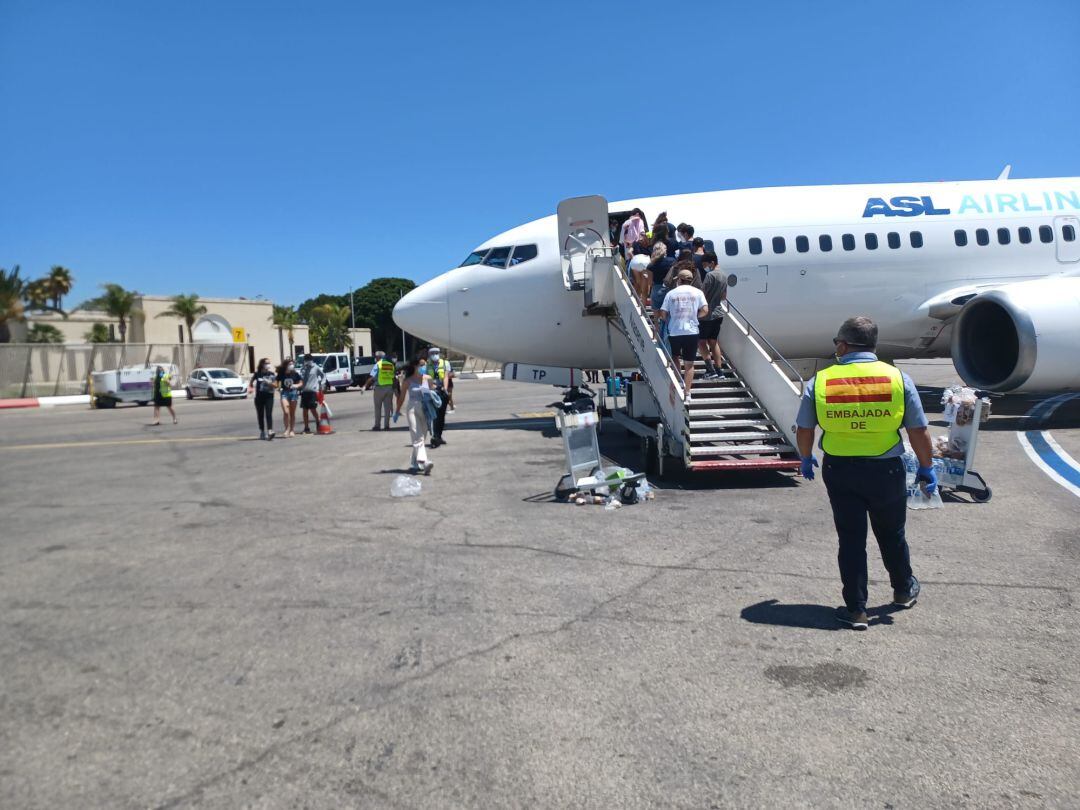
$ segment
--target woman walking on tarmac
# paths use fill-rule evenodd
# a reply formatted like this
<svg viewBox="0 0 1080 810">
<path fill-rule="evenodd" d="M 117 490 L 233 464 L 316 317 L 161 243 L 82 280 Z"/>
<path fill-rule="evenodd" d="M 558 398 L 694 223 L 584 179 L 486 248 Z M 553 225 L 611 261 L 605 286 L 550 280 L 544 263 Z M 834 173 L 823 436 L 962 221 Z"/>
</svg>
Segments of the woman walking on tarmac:
<svg viewBox="0 0 1080 810">
<path fill-rule="evenodd" d="M 394 420 L 400 417 L 405 400 L 408 399 L 407 416 L 412 446 L 410 473 L 415 474 L 421 472 L 425 475 L 429 475 L 434 465 L 427 460 L 425 438 L 429 428 L 429 422 L 425 409 L 425 395 L 432 390 L 432 378 L 426 374 L 428 364 L 422 357 L 419 361 L 409 363 L 406 367 L 396 405 Z"/>
<path fill-rule="evenodd" d="M 249 392 L 255 392 L 254 402 L 260 431 L 260 439 L 272 440 L 274 436 L 272 415 L 273 413 L 274 395 L 277 385 L 276 375 L 269 358 L 263 358 L 259 362 L 257 371 L 252 377 L 249 383 Z"/>
<path fill-rule="evenodd" d="M 157 366 L 153 382 L 153 421 L 151 425 L 155 426 L 160 425 L 160 407 L 166 407 L 172 417 L 173 423 L 177 425 L 178 421 L 172 403 L 171 377 L 162 366 Z"/>
<path fill-rule="evenodd" d="M 277 382 L 279 386 L 284 427 L 282 435 L 286 437 L 295 437 L 296 410 L 300 396 L 302 377 L 296 369 L 292 358 L 286 358 L 277 371 Z"/>
</svg>

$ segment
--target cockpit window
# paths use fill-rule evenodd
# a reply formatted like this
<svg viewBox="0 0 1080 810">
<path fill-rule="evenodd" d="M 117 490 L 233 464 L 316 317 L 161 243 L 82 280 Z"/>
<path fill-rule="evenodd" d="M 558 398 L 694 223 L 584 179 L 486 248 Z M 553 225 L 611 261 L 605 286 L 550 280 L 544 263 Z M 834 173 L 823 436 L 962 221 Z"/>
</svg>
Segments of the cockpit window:
<svg viewBox="0 0 1080 810">
<path fill-rule="evenodd" d="M 537 257 L 538 253 L 537 245 L 533 244 L 527 245 L 518 245 L 514 247 L 512 257 L 509 263 L 511 267 L 522 263 Z"/>
<path fill-rule="evenodd" d="M 489 251 L 487 248 L 470 253 L 469 255 L 461 264 L 462 267 L 481 263 Z"/>
<path fill-rule="evenodd" d="M 510 255 L 511 247 L 497 247 L 492 249 L 483 260 L 483 264 L 493 267 L 500 268 L 506 268 Z"/>
</svg>

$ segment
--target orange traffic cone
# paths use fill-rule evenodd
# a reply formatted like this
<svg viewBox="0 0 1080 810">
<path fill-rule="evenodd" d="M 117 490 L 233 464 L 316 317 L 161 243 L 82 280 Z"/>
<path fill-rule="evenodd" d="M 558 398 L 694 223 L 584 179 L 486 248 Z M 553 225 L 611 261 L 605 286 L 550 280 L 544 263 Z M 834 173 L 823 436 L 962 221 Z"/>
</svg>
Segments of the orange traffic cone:
<svg viewBox="0 0 1080 810">
<path fill-rule="evenodd" d="M 328 435 L 334 433 L 330 420 L 330 412 L 328 406 L 326 405 L 323 392 L 319 391 L 317 399 L 319 404 L 317 431 L 318 435 Z"/>
</svg>

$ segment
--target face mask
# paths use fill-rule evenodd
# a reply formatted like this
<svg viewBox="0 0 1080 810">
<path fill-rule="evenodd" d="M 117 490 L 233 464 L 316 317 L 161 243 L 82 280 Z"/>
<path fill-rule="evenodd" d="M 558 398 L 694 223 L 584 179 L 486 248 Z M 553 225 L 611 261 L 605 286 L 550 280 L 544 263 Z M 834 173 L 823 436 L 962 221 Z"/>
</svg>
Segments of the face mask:
<svg viewBox="0 0 1080 810">
<path fill-rule="evenodd" d="M 294 371 L 295 367 L 294 364 L 291 364 L 291 363 L 287 365 L 286 369 L 289 373 L 290 372 Z"/>
<path fill-rule="evenodd" d="M 419 367 L 419 371 L 421 374 L 426 373 L 427 369 L 427 365 L 422 363 Z"/>
</svg>

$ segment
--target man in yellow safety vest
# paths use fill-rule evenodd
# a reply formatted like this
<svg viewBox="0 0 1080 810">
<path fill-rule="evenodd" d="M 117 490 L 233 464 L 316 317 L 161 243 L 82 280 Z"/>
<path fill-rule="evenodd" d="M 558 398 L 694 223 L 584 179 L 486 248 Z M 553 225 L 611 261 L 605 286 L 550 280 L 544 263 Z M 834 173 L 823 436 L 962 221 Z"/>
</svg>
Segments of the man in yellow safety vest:
<svg viewBox="0 0 1080 810">
<path fill-rule="evenodd" d="M 384 352 L 378 351 L 375 355 L 376 361 L 368 380 L 365 385 L 365 390 L 374 387 L 374 398 L 375 421 L 372 431 L 389 430 L 396 376 L 396 367 L 394 363 L 387 359 Z M 380 427 L 380 414 L 382 418 L 382 424 Z"/>
<path fill-rule="evenodd" d="M 797 418 L 797 439 L 804 479 L 813 480 L 817 461 L 812 454 L 816 427 L 822 427 L 823 477 L 830 501 L 839 542 L 838 561 L 845 605 L 836 610 L 839 623 L 857 630 L 867 630 L 867 568 L 866 545 L 868 516 L 893 588 L 893 605 L 903 608 L 914 607 L 921 588 L 912 571 L 905 531 L 907 507 L 906 471 L 901 458 L 904 450 L 898 429 L 905 428 L 919 464 L 917 477 L 932 494 L 937 485 L 927 421 L 916 388 L 908 376 L 875 356 L 879 328 L 869 317 L 858 316 L 844 321 L 834 341 L 837 364 L 821 371 L 806 386 Z"/>
</svg>

